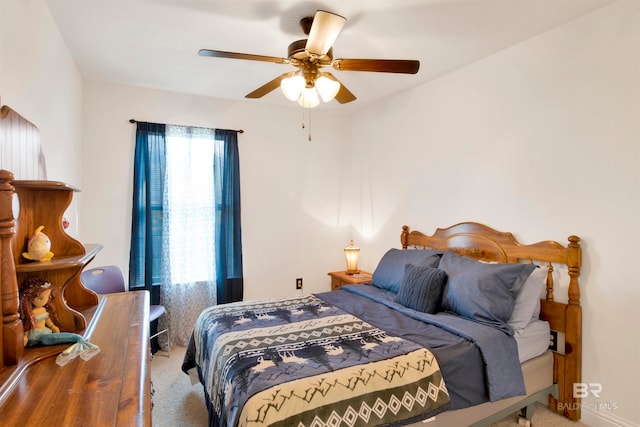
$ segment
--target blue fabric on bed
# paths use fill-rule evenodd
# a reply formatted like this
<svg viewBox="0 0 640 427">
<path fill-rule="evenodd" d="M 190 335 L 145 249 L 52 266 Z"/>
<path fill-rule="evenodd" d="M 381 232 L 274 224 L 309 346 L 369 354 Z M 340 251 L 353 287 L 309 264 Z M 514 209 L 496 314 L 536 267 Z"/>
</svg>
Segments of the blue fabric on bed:
<svg viewBox="0 0 640 427">
<path fill-rule="evenodd" d="M 487 402 L 489 398 L 486 386 L 484 362 L 479 348 L 469 340 L 438 327 L 408 316 L 398 311 L 389 308 L 365 296 L 349 292 L 332 291 L 313 294 L 331 305 L 338 307 L 393 335 L 418 343 L 433 352 L 437 359 L 451 399 L 451 409 L 461 409 Z"/>
<path fill-rule="evenodd" d="M 434 250 L 402 250 L 393 248 L 386 252 L 375 269 L 372 278 L 373 285 L 382 289 L 390 290 L 397 293 L 399 291 L 404 273 L 404 269 L 406 264 L 422 265 L 432 267 L 437 267 L 442 253 Z"/>
<path fill-rule="evenodd" d="M 536 266 L 532 264 L 492 264 L 480 262 L 470 258 L 459 255 L 453 252 L 445 252 L 442 257 L 438 266 L 448 274 L 448 280 L 443 294 L 442 308 L 453 312 L 469 319 L 501 329 L 507 333 L 513 334 L 513 330 L 507 323 L 513 312 L 517 295 L 523 285 Z"/>
<path fill-rule="evenodd" d="M 517 344 L 514 338 L 501 330 L 487 325 L 469 320 L 455 314 L 442 312 L 435 314 L 423 313 L 404 306 L 395 301 L 395 293 L 383 290 L 367 285 L 349 285 L 341 287 L 342 290 L 364 296 L 403 313 L 408 316 L 440 327 L 473 342 L 480 348 L 485 364 L 488 392 L 490 401 L 496 401 L 504 398 L 526 394 L 522 372 L 518 356 Z"/>
<path fill-rule="evenodd" d="M 432 314 L 439 311 L 444 286 L 448 275 L 441 269 L 431 267 L 411 264 L 406 264 L 402 283 L 395 300 L 399 303 L 412 309 Z"/>
<path fill-rule="evenodd" d="M 304 425 L 312 425 L 313 418 L 329 424 L 337 410 L 346 419 L 351 419 L 352 404 L 365 409 L 354 419 L 366 421 L 368 412 L 382 403 L 381 411 L 371 420 L 386 425 L 402 425 L 435 415 L 448 407 L 449 396 L 438 368 L 433 362 L 435 354 L 423 350 L 424 346 L 414 341 L 395 336 L 343 310 L 337 305 L 327 304 L 315 295 L 217 305 L 203 310 L 196 321 L 183 364 L 182 370 L 196 364 L 207 398 L 210 426 L 236 426 L 247 402 L 252 400 L 249 419 L 259 424 L 261 415 L 273 410 L 283 417 L 280 424 L 262 423 L 272 425 L 298 425 L 290 419 L 302 419 Z M 289 399 L 293 392 L 278 391 L 279 386 L 299 380 L 301 394 Z M 324 400 L 322 396 L 331 389 L 335 399 Z M 305 407 L 306 398 L 321 405 L 313 407 Z M 395 403 L 398 398 L 402 398 L 402 408 L 395 408 Z M 358 295 L 340 294 L 347 299 L 355 299 Z M 255 395 L 271 390 L 257 401 Z M 376 307 L 391 311 L 371 301 L 366 300 Z M 333 381 L 321 379 L 334 374 Z M 409 398 L 415 405 L 405 405 Z"/>
</svg>

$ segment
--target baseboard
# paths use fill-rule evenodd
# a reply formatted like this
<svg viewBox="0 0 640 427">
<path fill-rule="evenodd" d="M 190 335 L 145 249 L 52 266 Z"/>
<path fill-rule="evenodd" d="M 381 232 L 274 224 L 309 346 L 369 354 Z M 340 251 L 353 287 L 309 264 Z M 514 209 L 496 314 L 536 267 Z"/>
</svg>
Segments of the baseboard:
<svg viewBox="0 0 640 427">
<path fill-rule="evenodd" d="M 583 405 L 581 412 L 581 419 L 578 421 L 591 427 L 636 427 L 639 425 L 637 424 L 617 416 L 610 412 L 599 411 L 594 408 L 588 408 Z"/>
</svg>

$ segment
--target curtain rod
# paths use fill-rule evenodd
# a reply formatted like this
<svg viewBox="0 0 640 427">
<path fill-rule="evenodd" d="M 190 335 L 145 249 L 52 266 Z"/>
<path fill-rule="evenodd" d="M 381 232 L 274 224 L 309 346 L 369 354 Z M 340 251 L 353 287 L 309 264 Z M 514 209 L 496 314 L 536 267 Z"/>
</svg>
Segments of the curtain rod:
<svg viewBox="0 0 640 427">
<path fill-rule="evenodd" d="M 217 129 L 220 130 L 229 131 L 233 131 L 237 132 L 241 134 L 244 133 L 244 130 L 240 129 L 241 130 L 227 129 Z M 133 123 L 137 123 L 138 121 L 134 119 L 130 119 L 129 122 L 133 124 Z M 201 126 L 187 126 L 190 127 L 203 127 Z M 183 126 L 182 124 L 181 126 Z"/>
</svg>

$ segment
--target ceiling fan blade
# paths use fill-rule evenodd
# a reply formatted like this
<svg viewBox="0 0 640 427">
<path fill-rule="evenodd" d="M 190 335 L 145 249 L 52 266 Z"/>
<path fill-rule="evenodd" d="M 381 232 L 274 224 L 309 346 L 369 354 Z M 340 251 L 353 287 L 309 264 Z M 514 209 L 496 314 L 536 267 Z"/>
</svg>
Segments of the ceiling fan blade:
<svg viewBox="0 0 640 427">
<path fill-rule="evenodd" d="M 341 82 L 330 73 L 325 73 L 322 74 L 330 79 L 340 83 L 340 88 L 338 92 L 335 97 L 335 100 L 342 104 L 348 103 L 356 100 L 356 96 L 346 88 L 342 82 Z"/>
<path fill-rule="evenodd" d="M 381 72 L 392 73 L 415 74 L 418 72 L 420 64 L 418 60 L 400 60 L 378 59 L 337 59 L 331 64 L 336 70 L 351 71 L 358 71 Z"/>
<path fill-rule="evenodd" d="M 295 74 L 295 72 L 289 72 L 281 75 L 272 80 L 255 90 L 245 96 L 245 98 L 250 98 L 254 99 L 263 97 L 280 86 L 281 81 L 285 78 Z"/>
<path fill-rule="evenodd" d="M 321 57 L 327 54 L 341 31 L 347 19 L 339 15 L 320 10 L 315 13 L 307 42 L 305 48 L 306 52 L 311 55 Z"/>
<path fill-rule="evenodd" d="M 281 64 L 288 64 L 289 60 L 288 59 L 276 57 L 259 55 L 241 53 L 221 51 L 215 50 L 205 49 L 201 49 L 198 53 L 199 56 L 224 58 L 235 59 L 251 60 L 258 61 L 269 62 Z"/>
</svg>

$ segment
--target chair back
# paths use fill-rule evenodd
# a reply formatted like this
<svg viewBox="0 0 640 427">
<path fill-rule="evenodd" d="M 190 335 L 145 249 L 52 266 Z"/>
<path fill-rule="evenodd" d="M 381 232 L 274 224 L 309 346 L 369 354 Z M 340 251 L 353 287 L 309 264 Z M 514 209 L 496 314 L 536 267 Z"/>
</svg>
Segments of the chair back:
<svg viewBox="0 0 640 427">
<path fill-rule="evenodd" d="M 81 280 L 85 287 L 99 294 L 106 294 L 126 291 L 124 277 L 120 267 L 111 265 L 113 266 L 108 266 L 98 267 L 86 270 L 81 273 Z"/>
</svg>

